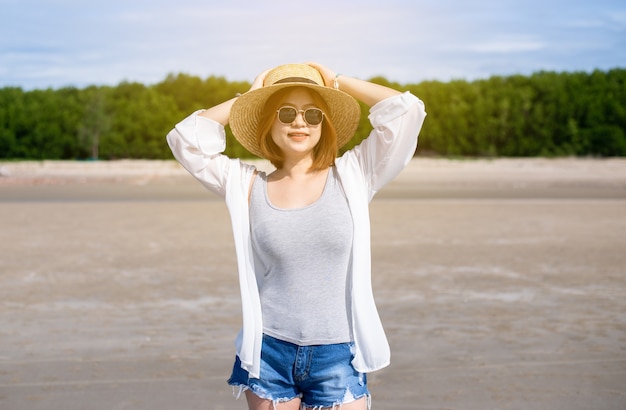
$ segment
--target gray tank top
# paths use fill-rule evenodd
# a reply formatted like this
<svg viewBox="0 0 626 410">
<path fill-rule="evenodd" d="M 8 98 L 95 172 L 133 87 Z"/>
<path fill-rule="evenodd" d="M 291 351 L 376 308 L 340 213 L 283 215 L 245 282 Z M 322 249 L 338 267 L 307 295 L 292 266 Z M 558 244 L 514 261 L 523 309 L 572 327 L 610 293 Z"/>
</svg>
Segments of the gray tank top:
<svg viewBox="0 0 626 410">
<path fill-rule="evenodd" d="M 352 219 L 345 195 L 338 180 L 336 169 L 332 167 L 330 171 L 321 197 L 311 205 L 295 209 L 281 209 L 271 204 L 267 194 L 267 175 L 261 172 L 253 183 L 250 201 L 250 215 L 253 252 L 261 302 L 264 333 L 276 338 L 300 345 L 344 343 L 352 340 L 351 329 L 351 302 L 348 281 L 348 275 L 353 235 Z"/>
</svg>

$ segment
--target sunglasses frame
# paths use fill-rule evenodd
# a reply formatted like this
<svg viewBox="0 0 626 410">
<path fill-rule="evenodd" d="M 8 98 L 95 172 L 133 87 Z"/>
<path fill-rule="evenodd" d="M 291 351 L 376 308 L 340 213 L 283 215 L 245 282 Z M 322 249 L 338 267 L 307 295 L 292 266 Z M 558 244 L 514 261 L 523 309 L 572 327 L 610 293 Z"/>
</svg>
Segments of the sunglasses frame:
<svg viewBox="0 0 626 410">
<path fill-rule="evenodd" d="M 296 107 L 285 105 L 287 106 L 283 106 L 276 110 L 277 116 L 278 121 L 282 124 L 288 125 L 293 123 L 296 119 L 299 113 L 301 114 L 304 121 L 308 126 L 316 126 L 321 125 L 323 121 L 325 116 L 324 112 L 320 109 L 316 107 L 313 107 L 302 110 L 298 110 Z M 296 111 L 296 115 L 293 120 L 294 121 L 288 122 L 283 122 L 280 118 L 280 111 L 285 108 L 292 109 Z M 316 110 L 321 112 L 322 116 L 320 122 L 316 124 L 312 124 L 307 121 L 306 116 L 306 112 L 310 110 Z"/>
</svg>

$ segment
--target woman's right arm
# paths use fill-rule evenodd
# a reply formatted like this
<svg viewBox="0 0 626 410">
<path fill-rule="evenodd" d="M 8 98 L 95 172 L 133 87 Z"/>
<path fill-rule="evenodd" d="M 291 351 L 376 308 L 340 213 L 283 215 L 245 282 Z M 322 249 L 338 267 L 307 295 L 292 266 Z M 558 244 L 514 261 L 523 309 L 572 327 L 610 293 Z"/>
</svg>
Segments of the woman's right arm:
<svg viewBox="0 0 626 410">
<path fill-rule="evenodd" d="M 225 188 L 230 159 L 222 154 L 226 146 L 226 136 L 223 124 L 203 115 L 203 111 L 197 111 L 180 122 L 168 133 L 166 138 L 169 146 L 175 158 L 186 170 L 203 184 L 209 190 L 223 197 L 226 192 Z"/>
<path fill-rule="evenodd" d="M 212 120 L 221 124 L 225 127 L 227 125 L 232 105 L 236 101 L 237 97 L 236 97 L 229 100 L 208 109 L 201 111 L 198 115 Z"/>
<path fill-rule="evenodd" d="M 221 124 L 225 126 L 228 124 L 231 108 L 237 97 L 235 97 L 225 102 L 208 109 L 202 111 L 199 115 L 203 117 L 208 118 Z M 265 71 L 258 75 L 253 82 L 249 91 L 255 90 L 255 89 L 263 87 L 263 83 L 266 75 L 269 70 L 265 70 Z"/>
<path fill-rule="evenodd" d="M 167 135 L 167 141 L 174 156 L 182 166 L 204 185 L 209 190 L 221 196 L 225 196 L 225 186 L 229 167 L 231 163 L 230 158 L 222 154 L 226 147 L 226 137 L 224 128 L 228 123 L 231 108 L 236 97 L 205 110 L 195 112 L 176 125 Z M 253 83 L 250 90 L 262 87 L 267 70 L 258 76 Z"/>
</svg>

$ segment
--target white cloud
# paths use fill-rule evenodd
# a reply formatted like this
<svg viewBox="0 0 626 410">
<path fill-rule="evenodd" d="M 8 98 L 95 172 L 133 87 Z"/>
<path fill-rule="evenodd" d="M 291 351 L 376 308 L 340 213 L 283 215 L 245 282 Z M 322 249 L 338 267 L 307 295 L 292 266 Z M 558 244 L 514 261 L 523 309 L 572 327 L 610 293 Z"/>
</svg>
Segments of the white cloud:
<svg viewBox="0 0 626 410">
<path fill-rule="evenodd" d="M 489 41 L 481 43 L 469 44 L 465 47 L 469 51 L 480 53 L 514 53 L 534 51 L 545 49 L 546 47 L 544 43 L 537 41 L 529 40 L 511 41 L 501 40 L 499 41 Z"/>
</svg>

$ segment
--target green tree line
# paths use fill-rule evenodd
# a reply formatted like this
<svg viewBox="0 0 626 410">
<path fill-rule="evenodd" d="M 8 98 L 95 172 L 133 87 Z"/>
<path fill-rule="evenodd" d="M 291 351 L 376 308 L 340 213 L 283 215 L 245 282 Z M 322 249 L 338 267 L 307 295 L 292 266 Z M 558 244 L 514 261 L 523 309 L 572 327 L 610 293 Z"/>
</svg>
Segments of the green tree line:
<svg viewBox="0 0 626 410">
<path fill-rule="evenodd" d="M 613 69 L 606 71 L 559 73 L 542 71 L 529 76 L 495 76 L 488 79 L 472 81 L 456 80 L 448 82 L 430 81 L 413 84 L 391 83 L 382 77 L 375 77 L 372 81 L 413 92 L 425 102 L 428 114 L 420 136 L 418 152 L 444 156 L 626 156 L 626 69 Z M 224 78 L 212 76 L 205 79 L 185 74 L 171 74 L 160 83 L 148 85 L 132 82 L 123 82 L 116 86 L 92 86 L 81 89 L 72 87 L 27 91 L 14 87 L 0 88 L 0 159 L 111 159 L 128 158 L 159 159 L 172 158 L 164 137 L 175 124 L 193 111 L 219 103 L 247 90 L 250 83 L 228 81 Z M 370 131 L 366 107 L 362 107 L 362 119 L 357 134 L 346 149 L 358 144 Z M 227 127 L 227 155 L 241 157 L 250 156 L 236 141 Z"/>
</svg>

